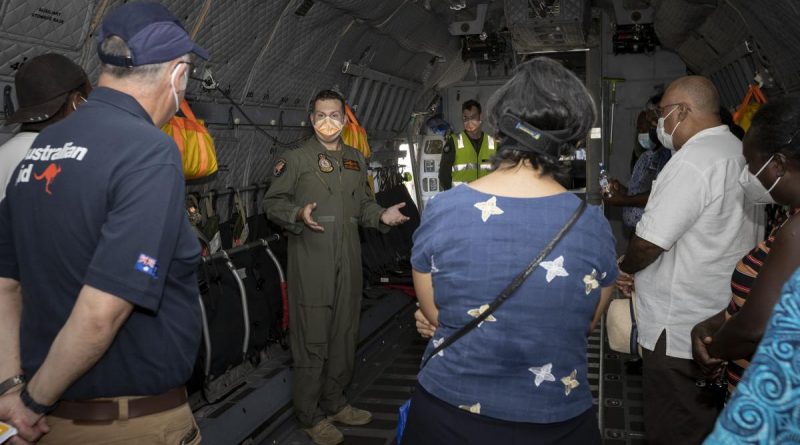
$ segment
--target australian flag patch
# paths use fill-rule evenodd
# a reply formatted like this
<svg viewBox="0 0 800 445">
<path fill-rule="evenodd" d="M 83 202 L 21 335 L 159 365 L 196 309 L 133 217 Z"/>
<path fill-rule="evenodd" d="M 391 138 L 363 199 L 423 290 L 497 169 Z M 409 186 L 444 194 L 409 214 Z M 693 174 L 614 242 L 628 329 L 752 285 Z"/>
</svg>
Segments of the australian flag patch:
<svg viewBox="0 0 800 445">
<path fill-rule="evenodd" d="M 158 262 L 156 259 L 144 254 L 140 254 L 137 261 L 135 265 L 136 270 L 144 273 L 155 279 L 157 278 Z"/>
</svg>

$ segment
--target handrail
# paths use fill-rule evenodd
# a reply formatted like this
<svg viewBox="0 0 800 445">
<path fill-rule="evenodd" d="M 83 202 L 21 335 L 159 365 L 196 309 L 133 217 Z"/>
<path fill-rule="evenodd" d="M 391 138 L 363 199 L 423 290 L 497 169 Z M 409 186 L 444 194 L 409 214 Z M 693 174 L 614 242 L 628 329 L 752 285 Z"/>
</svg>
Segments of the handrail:
<svg viewBox="0 0 800 445">
<path fill-rule="evenodd" d="M 229 187 L 223 190 L 212 190 L 206 193 L 200 194 L 194 192 L 186 193 L 189 194 L 193 194 L 200 199 L 211 197 L 216 197 L 223 196 L 231 194 L 238 192 L 240 193 L 245 192 L 255 191 L 268 188 L 270 184 L 265 182 L 260 184 L 248 186 L 243 188 L 236 189 L 232 187 Z"/>
<path fill-rule="evenodd" d="M 251 242 L 235 247 L 228 249 L 218 251 L 210 255 L 203 257 L 203 261 L 206 263 L 221 259 L 230 259 L 227 257 L 241 252 L 253 249 L 257 247 L 262 247 L 280 240 L 280 235 L 274 234 L 266 238 L 261 238 Z"/>
<path fill-rule="evenodd" d="M 282 315 L 281 326 L 283 330 L 288 329 L 289 319 L 288 296 L 288 288 L 284 273 L 284 272 L 278 259 L 269 247 L 268 242 L 264 240 L 261 240 L 266 252 L 273 262 L 278 272 L 280 283 L 282 307 Z"/>
<path fill-rule="evenodd" d="M 211 364 L 212 347 L 210 337 L 210 330 L 207 315 L 204 304 L 202 300 L 202 295 L 198 295 L 202 324 L 202 330 L 204 346 L 206 353 L 204 364 L 204 375 L 207 379 L 210 374 Z"/>
<path fill-rule="evenodd" d="M 242 307 L 242 312 L 245 332 L 243 342 L 243 358 L 246 358 L 246 355 L 249 348 L 250 334 L 250 329 L 249 308 L 247 302 L 246 290 L 242 279 L 239 275 L 236 267 L 225 250 L 222 250 L 221 253 L 223 258 L 225 259 L 226 265 L 234 277 L 239 289 L 240 296 Z"/>
<path fill-rule="evenodd" d="M 221 250 L 210 255 L 202 258 L 204 263 L 208 263 L 213 261 L 222 259 L 236 280 L 239 290 L 241 300 L 244 326 L 245 330 L 243 342 L 243 355 L 245 357 L 249 348 L 250 334 L 250 328 L 249 309 L 247 303 L 247 295 L 244 283 L 237 271 L 236 267 L 230 257 L 238 253 L 259 247 L 264 247 L 278 268 L 279 276 L 281 280 L 282 292 L 285 287 L 285 281 L 283 272 L 276 257 L 269 248 L 269 243 L 275 242 L 281 239 L 279 235 L 275 234 L 265 238 L 261 238 L 246 244 L 225 250 Z M 206 352 L 204 367 L 206 377 L 210 375 L 212 347 L 210 340 L 210 332 L 207 315 L 205 309 L 201 296 L 198 296 L 201 312 L 203 328 L 204 344 Z M 284 305 L 284 313 L 287 309 Z"/>
</svg>

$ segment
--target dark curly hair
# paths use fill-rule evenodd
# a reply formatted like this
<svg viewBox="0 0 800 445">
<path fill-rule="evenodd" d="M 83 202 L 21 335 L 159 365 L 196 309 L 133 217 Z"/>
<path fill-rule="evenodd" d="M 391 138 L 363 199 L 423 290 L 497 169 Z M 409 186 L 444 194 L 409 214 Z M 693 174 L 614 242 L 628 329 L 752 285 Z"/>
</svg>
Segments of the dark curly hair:
<svg viewBox="0 0 800 445">
<path fill-rule="evenodd" d="M 479 114 L 483 111 L 482 110 L 480 103 L 475 100 L 471 99 L 466 101 L 462 104 L 462 111 L 467 110 L 471 108 L 475 108 L 477 109 Z"/>
<path fill-rule="evenodd" d="M 337 100 L 341 102 L 342 106 L 342 110 L 344 113 L 345 105 L 345 99 L 342 94 L 334 90 L 326 89 L 318 92 L 312 100 L 310 104 L 310 112 L 314 113 L 316 102 L 323 100 Z"/>
<path fill-rule="evenodd" d="M 797 94 L 773 99 L 761 106 L 754 116 L 746 136 L 747 141 L 752 143 L 768 156 L 780 153 L 795 162 L 800 162 L 800 95 Z"/>
<path fill-rule="evenodd" d="M 521 161 L 527 159 L 534 168 L 538 168 L 546 175 L 551 175 L 562 181 L 567 173 L 558 161 L 558 156 L 569 149 L 574 149 L 577 143 L 585 139 L 595 120 L 595 108 L 593 100 L 583 84 L 572 72 L 554 60 L 544 57 L 538 57 L 521 64 L 512 78 L 491 96 L 487 104 L 487 125 L 502 141 L 493 160 L 493 168 L 501 168 L 505 165 L 516 165 Z M 508 112 L 542 131 L 559 131 L 559 137 L 564 143 L 559 153 L 543 154 L 515 149 L 512 144 L 507 143 L 508 138 L 499 129 L 500 118 Z"/>
</svg>

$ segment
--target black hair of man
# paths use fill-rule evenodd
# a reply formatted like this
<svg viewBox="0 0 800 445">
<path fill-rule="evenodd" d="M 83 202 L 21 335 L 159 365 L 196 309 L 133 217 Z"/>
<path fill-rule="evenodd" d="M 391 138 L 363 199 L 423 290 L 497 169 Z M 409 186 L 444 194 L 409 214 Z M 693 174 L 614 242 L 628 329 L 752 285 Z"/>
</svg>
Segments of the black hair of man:
<svg viewBox="0 0 800 445">
<path fill-rule="evenodd" d="M 324 100 L 337 100 L 341 102 L 342 106 L 342 112 L 346 111 L 345 110 L 345 100 L 343 96 L 339 93 L 333 90 L 328 89 L 322 90 L 317 93 L 311 103 L 312 107 L 311 112 L 313 113 L 316 109 L 316 102 Z"/>
<path fill-rule="evenodd" d="M 479 114 L 483 111 L 482 110 L 480 103 L 475 100 L 470 99 L 470 100 L 465 101 L 462 105 L 462 111 L 468 110 L 472 108 L 476 108 L 477 109 Z"/>
<path fill-rule="evenodd" d="M 636 124 L 637 132 L 649 131 L 650 127 L 650 123 L 648 119 L 647 112 L 643 110 L 638 113 L 636 120 Z"/>
<path fill-rule="evenodd" d="M 663 96 L 663 91 L 652 96 L 648 99 L 647 104 L 649 106 L 652 104 L 653 107 L 658 107 L 659 103 L 660 103 Z"/>
</svg>

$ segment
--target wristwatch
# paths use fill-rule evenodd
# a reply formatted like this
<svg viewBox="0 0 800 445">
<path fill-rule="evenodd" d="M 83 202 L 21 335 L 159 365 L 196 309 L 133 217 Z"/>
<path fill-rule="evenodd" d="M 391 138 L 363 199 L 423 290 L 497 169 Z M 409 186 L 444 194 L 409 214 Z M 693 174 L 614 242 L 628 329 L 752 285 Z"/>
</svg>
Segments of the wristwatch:
<svg viewBox="0 0 800 445">
<path fill-rule="evenodd" d="M 27 383 L 22 389 L 20 394 L 20 398 L 24 405 L 29 409 L 36 414 L 41 415 L 45 415 L 53 411 L 57 407 L 57 402 L 49 406 L 40 404 L 34 400 L 30 395 L 27 389 Z"/>
<path fill-rule="evenodd" d="M 12 388 L 20 384 L 25 383 L 25 377 L 22 375 L 16 375 L 7 379 L 0 383 L 0 395 L 4 394 Z"/>
</svg>

